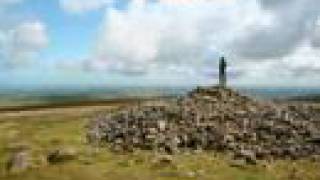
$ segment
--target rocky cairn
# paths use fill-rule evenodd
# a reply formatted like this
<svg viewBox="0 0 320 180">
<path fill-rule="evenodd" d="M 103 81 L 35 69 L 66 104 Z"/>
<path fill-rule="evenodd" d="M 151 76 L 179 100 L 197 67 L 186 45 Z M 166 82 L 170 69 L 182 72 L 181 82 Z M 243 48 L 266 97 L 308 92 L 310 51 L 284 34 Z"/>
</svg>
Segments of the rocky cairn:
<svg viewBox="0 0 320 180">
<path fill-rule="evenodd" d="M 287 158 L 296 159 L 320 154 L 320 110 L 312 106 L 301 105 L 291 105 L 277 104 L 270 102 L 260 102 L 241 95 L 230 89 L 215 87 L 208 87 L 204 88 L 198 88 L 185 96 L 159 105 L 142 105 L 121 109 L 117 112 L 99 116 L 89 123 L 87 135 L 89 142 L 97 144 L 106 144 L 113 150 L 119 152 L 130 152 L 136 149 L 151 150 L 168 153 L 175 153 L 193 150 L 199 151 L 206 150 L 212 150 L 230 153 L 236 158 L 244 159 L 248 162 L 253 162 L 257 159 L 282 158 Z"/>
</svg>

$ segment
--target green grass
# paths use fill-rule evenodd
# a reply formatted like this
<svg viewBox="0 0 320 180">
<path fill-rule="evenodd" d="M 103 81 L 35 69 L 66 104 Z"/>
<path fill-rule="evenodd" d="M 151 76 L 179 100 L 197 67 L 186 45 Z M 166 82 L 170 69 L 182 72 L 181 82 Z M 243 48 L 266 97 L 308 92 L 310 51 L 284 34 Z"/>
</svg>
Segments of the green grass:
<svg viewBox="0 0 320 180">
<path fill-rule="evenodd" d="M 196 154 L 183 154 L 175 156 L 173 164 L 169 166 L 159 166 L 153 162 L 154 156 L 154 152 L 138 152 L 131 154 L 122 155 L 109 152 L 107 148 L 95 148 L 85 143 L 85 126 L 89 119 L 95 114 L 108 108 L 94 108 L 62 109 L 60 112 L 47 110 L 47 112 L 31 113 L 13 113 L 0 115 L 0 179 L 17 180 L 69 180 L 73 179 L 82 180 L 153 180 L 195 179 L 208 180 L 214 179 L 233 180 L 253 180 L 294 179 L 320 179 L 320 163 L 307 160 L 295 161 L 277 161 L 264 167 L 262 162 L 255 166 L 250 166 L 243 168 L 236 168 L 230 166 L 224 155 L 211 152 Z M 11 151 L 10 147 L 16 144 L 27 144 L 31 149 L 33 167 L 26 171 L 15 174 L 9 174 L 5 173 L 4 168 L 5 163 Z M 78 150 L 78 158 L 72 161 L 54 165 L 47 164 L 45 160 L 46 154 L 52 149 L 59 147 L 70 147 Z"/>
</svg>

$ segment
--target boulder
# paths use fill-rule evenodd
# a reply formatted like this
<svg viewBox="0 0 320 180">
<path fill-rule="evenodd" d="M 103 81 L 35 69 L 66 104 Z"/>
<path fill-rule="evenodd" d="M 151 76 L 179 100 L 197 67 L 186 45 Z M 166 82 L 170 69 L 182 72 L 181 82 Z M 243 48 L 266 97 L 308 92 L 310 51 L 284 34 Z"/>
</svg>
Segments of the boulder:
<svg viewBox="0 0 320 180">
<path fill-rule="evenodd" d="M 54 164 L 61 163 L 73 160 L 77 158 L 77 151 L 75 149 L 71 148 L 57 148 L 59 149 L 55 149 L 49 152 L 47 156 L 47 160 L 50 164 Z"/>
<path fill-rule="evenodd" d="M 229 166 L 239 168 L 245 168 L 247 164 L 246 161 L 247 160 L 241 159 L 232 159 L 234 160 L 230 160 L 229 165 Z"/>
<path fill-rule="evenodd" d="M 26 150 L 20 150 L 20 151 L 12 153 L 6 163 L 6 169 L 8 173 L 12 173 L 25 171 L 27 169 L 31 167 L 30 156 L 29 152 Z"/>
<path fill-rule="evenodd" d="M 152 162 L 152 166 L 155 167 L 161 168 L 169 166 L 175 166 L 175 165 L 174 161 L 173 156 L 169 155 L 156 155 L 156 157 L 150 162 Z"/>
</svg>

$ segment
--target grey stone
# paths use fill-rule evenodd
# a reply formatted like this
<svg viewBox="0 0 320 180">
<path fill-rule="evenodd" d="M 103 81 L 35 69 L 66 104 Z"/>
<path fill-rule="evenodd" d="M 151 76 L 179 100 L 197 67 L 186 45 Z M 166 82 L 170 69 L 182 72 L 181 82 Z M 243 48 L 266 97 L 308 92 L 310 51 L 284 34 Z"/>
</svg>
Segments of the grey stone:
<svg viewBox="0 0 320 180">
<path fill-rule="evenodd" d="M 132 151 L 133 148 L 137 149 L 150 150 L 164 152 L 171 154 L 182 152 L 189 150 L 214 150 L 226 152 L 230 151 L 234 154 L 240 154 L 249 164 L 256 164 L 256 159 L 283 158 L 288 158 L 296 159 L 317 154 L 320 154 L 320 139 L 318 135 L 320 134 L 320 121 L 315 120 L 320 118 L 320 111 L 310 106 L 278 104 L 273 102 L 261 102 L 242 95 L 228 88 L 212 87 L 204 88 L 200 87 L 184 96 L 179 98 L 161 102 L 124 108 L 115 113 L 99 116 L 92 121 L 88 126 L 88 141 L 93 144 L 108 143 L 110 147 L 119 151 Z M 241 149 L 246 151 L 238 153 Z"/>
<path fill-rule="evenodd" d="M 30 158 L 30 154 L 25 150 L 21 150 L 23 151 L 16 152 L 11 154 L 11 155 L 6 163 L 6 168 L 7 172 L 12 173 L 24 171 L 29 168 L 31 167 Z"/>
</svg>

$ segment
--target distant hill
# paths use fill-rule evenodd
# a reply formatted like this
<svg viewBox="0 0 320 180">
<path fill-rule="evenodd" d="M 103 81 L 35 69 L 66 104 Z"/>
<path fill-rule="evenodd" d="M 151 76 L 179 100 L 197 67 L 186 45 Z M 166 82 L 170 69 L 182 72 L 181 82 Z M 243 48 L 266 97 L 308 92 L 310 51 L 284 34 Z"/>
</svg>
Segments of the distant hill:
<svg viewBox="0 0 320 180">
<path fill-rule="evenodd" d="M 316 103 L 320 102 L 320 94 L 312 94 L 310 95 L 306 95 L 296 96 L 288 98 L 289 101 L 296 101 L 311 102 L 318 102 Z"/>
</svg>

